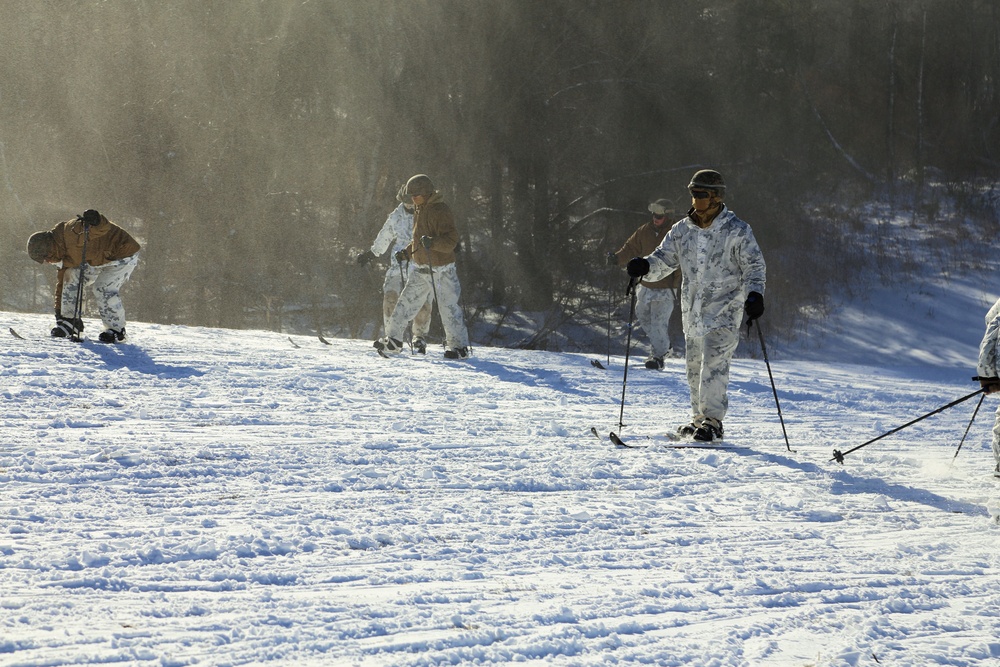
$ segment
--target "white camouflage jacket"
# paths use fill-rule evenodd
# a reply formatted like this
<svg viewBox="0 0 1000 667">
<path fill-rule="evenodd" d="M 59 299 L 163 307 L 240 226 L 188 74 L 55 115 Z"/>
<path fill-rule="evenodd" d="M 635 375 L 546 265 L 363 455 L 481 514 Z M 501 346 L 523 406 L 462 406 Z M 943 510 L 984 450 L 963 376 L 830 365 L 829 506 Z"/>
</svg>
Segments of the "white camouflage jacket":
<svg viewBox="0 0 1000 667">
<path fill-rule="evenodd" d="M 388 216 L 382 228 L 372 243 L 371 252 L 377 256 L 382 256 L 390 247 L 393 255 L 408 245 L 412 239 L 414 219 L 413 213 L 406 210 L 403 204 L 399 204 Z"/>
<path fill-rule="evenodd" d="M 1000 341 L 1000 299 L 992 307 L 986 316 L 986 330 L 980 346 L 979 359 L 977 369 L 977 376 L 985 378 L 994 378 L 1000 376 L 1000 368 L 998 368 L 998 341 Z"/>
<path fill-rule="evenodd" d="M 658 248 L 646 258 L 651 265 L 647 280 L 657 280 L 665 277 L 678 268 L 682 270 L 681 301 L 685 335 L 699 337 L 715 329 L 738 329 L 741 324 L 746 296 L 752 290 L 764 295 L 766 276 L 766 266 L 762 253 L 749 225 L 737 217 L 726 206 L 707 229 L 700 229 L 688 216 L 674 224 Z"/>
</svg>

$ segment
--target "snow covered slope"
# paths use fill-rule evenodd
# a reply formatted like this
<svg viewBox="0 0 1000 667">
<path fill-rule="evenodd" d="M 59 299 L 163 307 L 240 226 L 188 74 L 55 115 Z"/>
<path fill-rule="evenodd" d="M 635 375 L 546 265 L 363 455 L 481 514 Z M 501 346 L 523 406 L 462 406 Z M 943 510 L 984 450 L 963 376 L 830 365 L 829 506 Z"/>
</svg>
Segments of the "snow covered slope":
<svg viewBox="0 0 1000 667">
<path fill-rule="evenodd" d="M 763 361 L 736 361 L 726 435 L 740 450 L 618 450 L 589 433 L 618 427 L 623 358 L 600 371 L 583 355 L 477 348 L 471 361 L 447 362 L 436 348 L 426 357 L 378 358 L 367 341 L 293 339 L 275 333 L 203 329 L 130 323 L 131 344 L 116 346 L 48 340 L 49 317 L 4 313 L 0 363 L 0 665 L 121 664 L 433 665 L 518 663 L 544 665 L 993 665 L 1000 659 L 1000 480 L 993 479 L 988 440 L 997 399 L 987 399 L 957 459 L 952 457 L 975 406 L 975 399 L 849 455 L 844 466 L 830 462 L 833 448 L 846 450 L 975 389 L 963 364 L 892 368 L 771 358 L 794 454 L 786 450 Z M 687 392 L 677 360 L 662 373 L 630 368 L 622 432 L 634 438 L 671 429 L 687 417 Z M 30 339 L 23 342 L 5 334 L 10 325 Z"/>
</svg>

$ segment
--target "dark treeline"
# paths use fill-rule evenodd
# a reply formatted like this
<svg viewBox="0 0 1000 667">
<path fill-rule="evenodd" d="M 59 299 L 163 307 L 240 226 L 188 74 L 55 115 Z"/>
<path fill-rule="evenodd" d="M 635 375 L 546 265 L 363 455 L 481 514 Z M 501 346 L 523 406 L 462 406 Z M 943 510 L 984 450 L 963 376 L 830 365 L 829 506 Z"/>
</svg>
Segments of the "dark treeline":
<svg viewBox="0 0 1000 667">
<path fill-rule="evenodd" d="M 516 310 L 546 314 L 534 335 L 518 344 L 550 347 L 549 332 L 567 321 L 598 321 L 606 311 L 609 279 L 602 257 L 647 218 L 646 203 L 667 196 L 686 208 L 686 181 L 697 167 L 714 166 L 728 178 L 730 206 L 753 226 L 769 263 L 769 317 L 788 329 L 845 269 L 839 240 L 855 221 L 856 208 L 875 200 L 904 212 L 916 224 L 938 225 L 941 184 L 965 207 L 958 214 L 996 217 L 966 184 L 996 181 L 1000 165 L 1000 5 L 991 0 L 684 0 L 610 2 L 603 0 L 170 0 L 7 0 L 0 32 L 0 164 L 3 206 L 0 308 L 46 310 L 53 271 L 35 266 L 23 252 L 26 236 L 92 206 L 132 231 L 144 244 L 142 262 L 125 294 L 131 320 L 228 327 L 282 327 L 293 308 L 324 332 L 357 335 L 380 320 L 378 271 L 353 265 L 351 253 L 367 247 L 391 208 L 398 185 L 413 173 L 428 173 L 453 205 L 464 238 L 460 264 L 466 308 L 472 320 Z"/>
</svg>

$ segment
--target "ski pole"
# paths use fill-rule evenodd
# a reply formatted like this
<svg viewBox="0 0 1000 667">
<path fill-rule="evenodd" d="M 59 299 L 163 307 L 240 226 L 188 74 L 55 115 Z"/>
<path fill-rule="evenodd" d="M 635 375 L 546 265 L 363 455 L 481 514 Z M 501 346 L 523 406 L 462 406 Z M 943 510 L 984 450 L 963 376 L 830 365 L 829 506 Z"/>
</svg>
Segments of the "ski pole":
<svg viewBox="0 0 1000 667">
<path fill-rule="evenodd" d="M 777 391 L 768 357 L 767 350 L 761 327 L 758 321 L 757 326 L 758 335 L 773 394 L 787 450 L 790 452 L 795 453 L 790 446 L 783 418 Z M 748 328 L 753 323 L 752 319 L 748 324 Z"/>
<path fill-rule="evenodd" d="M 606 356 L 608 367 L 610 367 L 611 334 L 613 307 L 613 267 L 609 267 L 607 274 L 608 275 L 607 284 L 608 301 L 607 320 L 607 333 Z"/>
<path fill-rule="evenodd" d="M 985 392 L 980 397 L 979 403 L 978 402 L 967 427 L 962 437 L 954 455 L 952 461 L 954 461 L 961 449 L 981 406 L 986 395 Z"/>
<path fill-rule="evenodd" d="M 866 442 L 844 452 L 835 449 L 831 460 L 843 464 L 845 456 L 851 453 L 877 441 L 887 436 L 902 430 L 920 421 L 957 405 L 977 395 L 985 392 L 985 388 L 980 389 L 939 408 L 932 411 L 905 424 L 889 431 Z"/>
<path fill-rule="evenodd" d="M 84 232 L 84 239 L 81 262 L 78 275 L 77 296 L 74 312 L 73 326 L 74 330 L 78 324 L 82 325 L 83 300 L 84 292 L 83 288 L 87 255 L 86 255 L 89 237 L 89 225 L 79 216 Z M 70 338 L 75 342 L 79 342 L 82 340 L 81 331 L 76 331 Z"/>
<path fill-rule="evenodd" d="M 626 346 L 626 351 L 624 365 L 622 394 L 619 421 L 619 429 L 624 428 L 623 417 L 629 363 L 631 340 L 636 304 L 635 284 L 636 280 L 631 276 L 626 291 L 626 295 L 631 295 L 629 317 Z"/>
</svg>

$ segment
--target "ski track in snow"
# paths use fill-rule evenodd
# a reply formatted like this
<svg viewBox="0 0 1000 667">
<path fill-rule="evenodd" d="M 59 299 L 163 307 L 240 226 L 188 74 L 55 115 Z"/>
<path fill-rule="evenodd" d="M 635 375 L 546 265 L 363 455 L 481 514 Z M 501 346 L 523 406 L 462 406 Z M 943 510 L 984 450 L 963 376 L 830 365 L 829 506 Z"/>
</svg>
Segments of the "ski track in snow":
<svg viewBox="0 0 1000 667">
<path fill-rule="evenodd" d="M 117 346 L 49 340 L 43 316 L 5 313 L 3 318 L 29 340 L 8 337 L 0 348 L 0 483 L 0 665 L 129 664 L 256 664 L 431 665 L 516 663 L 544 665 L 979 665 L 1000 660 L 999 481 L 993 479 L 989 437 L 996 402 L 988 397 L 957 459 L 951 460 L 977 401 L 970 401 L 847 456 L 845 466 L 830 461 L 834 448 L 846 450 L 973 390 L 974 364 L 948 372 L 771 359 L 793 454 L 785 449 L 764 362 L 741 358 L 734 363 L 726 436 L 744 450 L 615 449 L 589 432 L 617 430 L 624 358 L 612 357 L 609 370 L 594 369 L 587 355 L 477 348 L 471 361 L 445 361 L 438 346 L 425 357 L 379 358 L 367 341 L 293 337 L 295 349 L 284 334 L 130 323 L 131 343 Z M 623 436 L 670 430 L 689 416 L 680 360 L 660 372 L 630 368 Z"/>
</svg>

